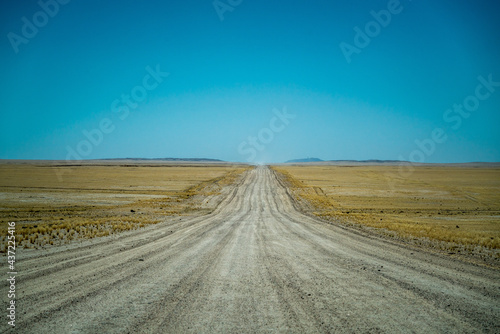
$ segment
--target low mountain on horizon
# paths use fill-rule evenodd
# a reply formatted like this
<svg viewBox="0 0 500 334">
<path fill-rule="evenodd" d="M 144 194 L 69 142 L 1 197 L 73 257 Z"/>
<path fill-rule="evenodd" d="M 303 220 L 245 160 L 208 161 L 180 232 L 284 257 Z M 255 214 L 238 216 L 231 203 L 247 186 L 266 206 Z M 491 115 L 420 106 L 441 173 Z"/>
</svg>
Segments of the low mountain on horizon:
<svg viewBox="0 0 500 334">
<path fill-rule="evenodd" d="M 143 161 L 180 161 L 199 162 L 223 162 L 225 161 L 219 159 L 201 158 L 110 158 L 108 159 L 99 159 L 102 160 L 122 160 Z"/>
<path fill-rule="evenodd" d="M 368 163 L 398 163 L 405 162 L 407 161 L 397 160 L 383 160 L 373 159 L 369 159 L 367 160 L 326 160 L 329 162 L 349 162 Z"/>
<path fill-rule="evenodd" d="M 309 158 L 295 159 L 286 161 L 285 163 L 293 163 L 310 162 L 320 162 L 324 161 L 324 160 L 317 158 L 313 158 L 311 157 Z"/>
<path fill-rule="evenodd" d="M 381 160 L 377 159 L 357 160 L 344 159 L 332 160 L 324 160 L 317 158 L 304 158 L 302 159 L 295 159 L 286 161 L 285 163 L 303 163 L 314 162 L 335 163 L 360 163 L 367 164 L 365 163 L 372 164 L 380 164 L 401 163 L 405 161 L 395 160 Z"/>
</svg>

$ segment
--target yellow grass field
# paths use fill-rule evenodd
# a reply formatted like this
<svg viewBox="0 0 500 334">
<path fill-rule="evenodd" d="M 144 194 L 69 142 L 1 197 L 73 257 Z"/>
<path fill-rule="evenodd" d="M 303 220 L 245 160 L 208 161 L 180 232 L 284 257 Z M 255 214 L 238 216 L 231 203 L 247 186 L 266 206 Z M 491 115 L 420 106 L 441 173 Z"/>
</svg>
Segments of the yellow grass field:
<svg viewBox="0 0 500 334">
<path fill-rule="evenodd" d="M 340 221 L 356 223 L 391 230 L 406 238 L 426 238 L 453 243 L 471 248 L 478 245 L 493 249 L 500 249 L 500 169 L 491 167 L 437 166 L 416 166 L 412 172 L 400 173 L 399 166 L 325 166 L 278 166 L 273 169 L 283 174 L 287 183 L 291 186 L 294 197 L 303 203 L 309 212 L 326 219 L 335 218 Z"/>
<path fill-rule="evenodd" d="M 73 166 L 56 166 L 42 163 L 34 164 L 5 164 L 0 164 L 0 223 L 2 227 L 0 251 L 5 251 L 6 226 L 9 221 L 16 222 L 16 239 L 19 245 L 29 248 L 62 243 L 75 239 L 103 236 L 126 230 L 134 229 L 159 222 L 167 215 L 177 216 L 206 213 L 213 209 L 213 204 L 210 200 L 217 196 L 224 186 L 233 182 L 248 167 L 213 164 L 209 165 L 193 164 L 183 166 L 174 163 L 169 165 L 156 164 L 152 165 L 130 164 L 123 165 L 109 164 L 96 165 L 88 164 Z M 61 171 L 61 167 L 64 174 L 62 181 L 58 178 L 56 173 Z"/>
</svg>

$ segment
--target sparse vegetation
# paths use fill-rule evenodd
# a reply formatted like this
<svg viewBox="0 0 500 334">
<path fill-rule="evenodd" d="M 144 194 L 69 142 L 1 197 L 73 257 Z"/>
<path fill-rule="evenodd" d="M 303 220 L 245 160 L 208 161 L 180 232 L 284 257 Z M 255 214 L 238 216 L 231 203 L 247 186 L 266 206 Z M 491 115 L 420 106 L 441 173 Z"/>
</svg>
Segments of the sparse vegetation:
<svg viewBox="0 0 500 334">
<path fill-rule="evenodd" d="M 6 224 L 10 221 L 16 221 L 16 242 L 19 246 L 27 248 L 36 248 L 65 243 L 77 239 L 93 238 L 144 227 L 150 224 L 160 223 L 165 216 L 181 216 L 207 213 L 213 208 L 205 203 L 218 195 L 223 187 L 234 182 L 240 174 L 249 167 L 243 166 L 137 166 L 72 166 L 63 183 L 58 181 L 54 169 L 59 167 L 44 165 L 0 165 L 0 221 L 2 226 L 0 238 L 0 252 L 6 252 Z"/>
<path fill-rule="evenodd" d="M 494 249 L 500 249 L 500 170 L 495 168 L 437 167 L 416 167 L 412 174 L 401 177 L 396 166 L 358 166 L 354 167 L 338 166 L 281 166 L 273 168 L 291 188 L 293 196 L 304 209 L 310 213 L 327 220 L 333 219 L 348 224 L 354 223 L 382 229 L 387 233 L 410 239 L 417 243 L 425 243 L 425 239 L 443 242 L 442 248 L 472 250 L 478 246 Z"/>
</svg>

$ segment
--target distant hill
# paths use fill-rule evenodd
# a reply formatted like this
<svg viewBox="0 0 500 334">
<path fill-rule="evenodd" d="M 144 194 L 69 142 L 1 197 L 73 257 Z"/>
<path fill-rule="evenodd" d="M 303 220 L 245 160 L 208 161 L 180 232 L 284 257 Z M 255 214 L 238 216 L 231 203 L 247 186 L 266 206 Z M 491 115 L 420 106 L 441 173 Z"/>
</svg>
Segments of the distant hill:
<svg viewBox="0 0 500 334">
<path fill-rule="evenodd" d="M 216 159 L 202 158 L 110 158 L 108 159 L 98 159 L 101 160 L 119 160 L 124 161 L 122 160 L 141 161 L 179 161 L 200 162 L 223 162 L 223 160 Z"/>
<path fill-rule="evenodd" d="M 304 158 L 302 159 L 295 159 L 286 161 L 285 163 L 293 163 L 310 162 L 320 162 L 325 161 L 318 158 Z"/>
<path fill-rule="evenodd" d="M 397 164 L 402 163 L 405 161 L 395 160 L 380 160 L 376 159 L 362 160 L 323 160 L 316 158 L 306 158 L 302 159 L 295 159 L 284 162 L 287 163 L 313 163 L 317 162 L 323 164 Z"/>
<path fill-rule="evenodd" d="M 400 160 L 381 160 L 377 159 L 357 160 L 323 160 L 315 158 L 307 158 L 305 159 L 297 159 L 286 161 L 285 164 L 297 164 L 316 165 L 329 166 L 327 165 L 336 166 L 403 166 L 407 165 L 416 166 L 438 166 L 457 167 L 480 168 L 500 168 L 500 162 L 452 162 L 446 163 L 436 162 L 423 163 Z"/>
<path fill-rule="evenodd" d="M 397 160 L 384 160 L 371 159 L 367 160 L 329 160 L 326 162 L 340 162 L 359 163 L 398 163 L 403 162 L 405 161 Z"/>
</svg>

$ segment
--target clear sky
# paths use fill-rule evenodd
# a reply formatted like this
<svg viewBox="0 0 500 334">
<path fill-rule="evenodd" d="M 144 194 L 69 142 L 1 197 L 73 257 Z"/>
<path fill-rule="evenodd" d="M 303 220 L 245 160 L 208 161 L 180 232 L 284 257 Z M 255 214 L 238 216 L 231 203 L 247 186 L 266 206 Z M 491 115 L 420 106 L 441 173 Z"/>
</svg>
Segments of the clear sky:
<svg viewBox="0 0 500 334">
<path fill-rule="evenodd" d="M 53 0 L 29 1 L 5 0 L 0 2 L 0 111 L 0 159 L 83 159 L 137 157 L 205 157 L 231 161 L 278 162 L 296 158 L 313 157 L 324 159 L 397 159 L 430 162 L 500 161 L 500 1 L 428 0 L 399 1 L 309 0 L 266 1 L 260 0 L 149 0 L 137 1 Z"/>
</svg>

